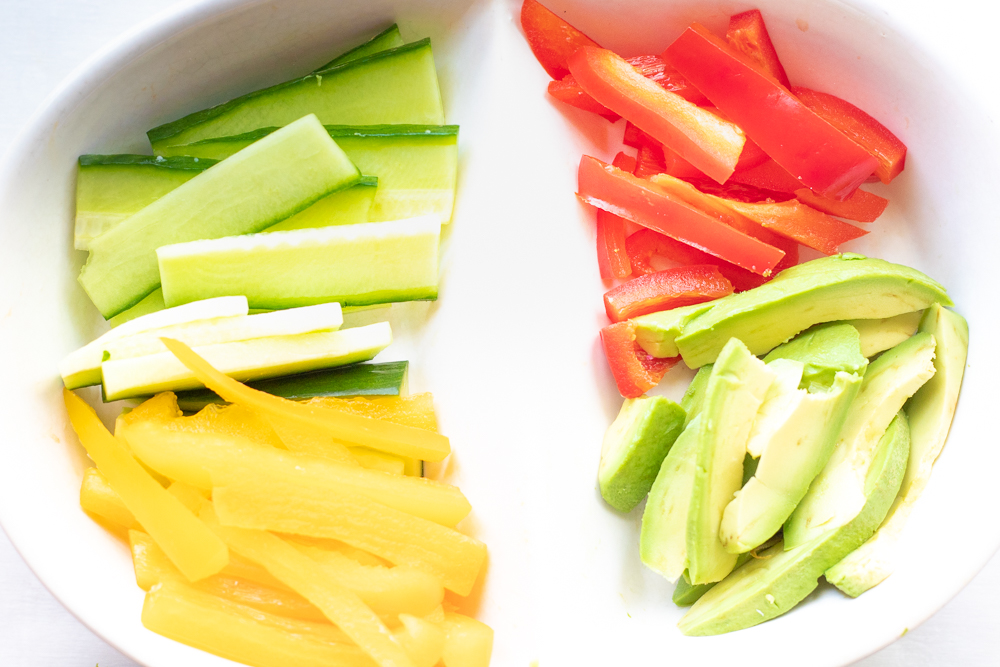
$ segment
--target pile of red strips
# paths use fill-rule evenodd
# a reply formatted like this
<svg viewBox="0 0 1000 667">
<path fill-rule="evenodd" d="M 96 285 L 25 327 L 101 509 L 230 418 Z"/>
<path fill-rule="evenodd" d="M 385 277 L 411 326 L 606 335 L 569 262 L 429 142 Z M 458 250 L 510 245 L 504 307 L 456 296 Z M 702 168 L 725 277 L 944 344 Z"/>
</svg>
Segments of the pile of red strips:
<svg viewBox="0 0 1000 667">
<path fill-rule="evenodd" d="M 861 109 L 833 95 L 790 85 L 758 9 L 732 15 L 724 40 L 695 22 L 660 54 L 624 58 L 598 44 L 534 0 L 523 1 L 521 23 L 532 52 L 550 76 L 549 93 L 557 100 L 614 121 L 625 118 L 624 144 L 637 150 L 635 157 L 620 152 L 611 164 L 584 155 L 579 166 L 578 198 L 597 209 L 597 255 L 603 280 L 626 280 L 605 293 L 606 311 L 613 324 L 601 330 L 605 353 L 622 396 L 635 398 L 656 385 L 679 358 L 655 359 L 637 345 L 631 317 L 703 302 L 762 285 L 783 269 L 798 263 L 798 244 L 829 255 L 837 253 L 841 244 L 869 233 L 839 218 L 870 224 L 887 208 L 888 200 L 859 188 L 864 182 L 889 182 L 904 169 L 906 146 L 885 127 Z M 656 271 L 653 258 L 661 258 L 678 267 Z"/>
</svg>

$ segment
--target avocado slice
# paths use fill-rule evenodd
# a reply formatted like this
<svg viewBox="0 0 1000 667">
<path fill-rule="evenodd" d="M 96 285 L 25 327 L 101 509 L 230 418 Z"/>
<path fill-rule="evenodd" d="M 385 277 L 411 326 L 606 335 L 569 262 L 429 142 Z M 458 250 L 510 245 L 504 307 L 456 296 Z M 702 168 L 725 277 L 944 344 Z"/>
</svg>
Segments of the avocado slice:
<svg viewBox="0 0 1000 667">
<path fill-rule="evenodd" d="M 868 359 L 861 352 L 860 334 L 852 325 L 840 322 L 832 322 L 817 325 L 803 332 L 790 341 L 774 349 L 764 358 L 765 362 L 771 362 L 777 359 L 788 359 L 803 362 L 801 388 L 827 388 L 832 385 L 836 374 L 840 372 L 862 375 L 868 365 Z"/>
<path fill-rule="evenodd" d="M 725 509 L 720 529 L 720 538 L 725 548 L 732 553 L 744 553 L 761 545 L 778 531 L 808 490 L 810 485 L 829 460 L 850 406 L 862 383 L 861 375 L 838 372 L 830 390 L 813 393 L 795 387 L 789 396 L 792 408 L 785 413 L 786 418 L 772 432 L 760 458 L 755 474 L 742 488 Z"/>
<path fill-rule="evenodd" d="M 675 442 L 663 462 L 651 489 L 643 514 L 640 537 L 640 556 L 643 563 L 672 582 L 676 581 L 686 569 L 688 562 L 686 536 L 689 509 L 698 451 L 698 434 L 701 418 L 697 415 L 687 426 Z"/>
<path fill-rule="evenodd" d="M 801 361 L 778 359 L 766 364 L 776 375 L 755 418 L 747 444 L 747 454 L 755 461 L 761 457 L 768 443 L 774 435 L 788 419 L 800 401 L 797 391 L 800 386 L 804 365 Z"/>
<path fill-rule="evenodd" d="M 906 467 L 910 442 L 906 416 L 901 411 L 893 419 L 875 447 L 875 454 L 862 469 L 864 503 L 858 512 L 842 525 L 799 547 L 786 550 L 786 545 L 781 541 L 759 554 L 703 595 L 680 621 L 679 627 L 684 634 L 698 636 L 714 635 L 747 628 L 779 616 L 792 608 L 817 587 L 819 578 L 827 568 L 868 539 L 886 515 L 900 486 Z"/>
<path fill-rule="evenodd" d="M 870 358 L 881 352 L 896 346 L 917 332 L 924 311 L 919 310 L 908 313 L 904 313 L 893 317 L 879 319 L 861 319 L 851 320 L 847 322 L 858 330 L 860 336 L 861 350 L 865 357 Z"/>
<path fill-rule="evenodd" d="M 617 510 L 624 512 L 631 511 L 648 493 L 666 456 L 682 430 L 685 422 L 685 412 L 678 404 L 663 397 L 657 396 L 626 399 L 618 416 L 608 429 L 604 437 L 598 477 L 601 494 L 605 501 Z"/>
<path fill-rule="evenodd" d="M 762 361 L 753 355 L 739 339 L 733 338 L 726 344 L 715 363 L 705 389 L 704 401 L 697 428 L 698 449 L 688 517 L 687 536 L 688 572 L 692 585 L 721 581 L 735 566 L 737 556 L 724 548 L 718 535 L 724 509 L 742 485 L 747 442 L 754 419 L 775 376 Z"/>
<path fill-rule="evenodd" d="M 714 301 L 712 308 L 694 318 L 683 327 L 683 334 L 675 339 L 675 343 L 686 364 L 692 369 L 713 362 L 732 336 L 741 339 L 753 354 L 764 354 L 814 324 L 852 318 L 885 318 L 925 308 L 936 302 L 951 306 L 951 301 L 942 286 L 916 269 L 851 253 L 813 260 L 784 270 L 773 280 L 759 287 Z"/>
<path fill-rule="evenodd" d="M 692 380 L 684 394 L 681 401 L 681 407 L 686 411 L 686 424 L 689 424 L 701 412 L 704 402 L 705 391 L 712 371 L 713 365 L 709 364 L 699 369 Z"/>
<path fill-rule="evenodd" d="M 910 421 L 911 437 L 911 453 L 900 491 L 887 517 L 872 538 L 825 573 L 827 580 L 854 598 L 884 580 L 894 571 L 898 543 L 910 512 L 929 480 L 933 465 L 944 445 L 955 413 L 963 379 L 968 349 L 968 324 L 961 315 L 935 304 L 925 312 L 920 323 L 920 331 L 933 335 L 936 341 L 935 375 L 907 401 L 905 409 Z"/>
<path fill-rule="evenodd" d="M 631 320 L 635 325 L 636 342 L 651 356 L 659 358 L 667 358 L 679 356 L 678 349 L 674 341 L 680 335 L 685 325 L 697 316 L 707 311 L 715 304 L 711 301 L 653 313 L 637 317 Z"/>
<path fill-rule="evenodd" d="M 875 452 L 879 437 L 904 404 L 934 373 L 935 337 L 927 332 L 921 332 L 881 355 L 869 366 L 857 396 L 851 405 L 831 457 L 784 526 L 784 539 L 787 550 L 801 546 L 827 532 L 842 526 L 858 513 L 865 502 L 864 475 Z"/>
</svg>

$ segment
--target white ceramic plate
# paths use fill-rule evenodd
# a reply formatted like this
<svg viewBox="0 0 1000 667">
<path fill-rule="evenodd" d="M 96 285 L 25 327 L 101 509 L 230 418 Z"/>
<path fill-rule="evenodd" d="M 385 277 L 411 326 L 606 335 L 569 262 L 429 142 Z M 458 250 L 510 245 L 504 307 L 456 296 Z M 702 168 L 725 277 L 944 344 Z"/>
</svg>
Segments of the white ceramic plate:
<svg viewBox="0 0 1000 667">
<path fill-rule="evenodd" d="M 888 211 L 852 249 L 914 265 L 946 284 L 972 329 L 970 364 L 951 440 L 905 534 L 907 553 L 894 576 L 856 601 L 825 587 L 785 617 L 749 630 L 715 638 L 683 638 L 674 626 L 682 613 L 670 603 L 671 585 L 641 567 L 637 555 L 639 511 L 622 518 L 600 502 L 595 480 L 601 437 L 620 403 L 596 340 L 605 322 L 593 246 L 593 214 L 574 200 L 576 166 L 582 152 L 609 159 L 620 147 L 622 124 L 614 126 L 553 102 L 544 93 L 547 80 L 519 33 L 518 2 L 277 0 L 257 2 L 226 1 L 187 4 L 126 35 L 76 72 L 17 141 L 0 171 L 0 344 L 5 372 L 0 412 L 5 434 L 0 475 L 0 522 L 44 584 L 91 629 L 146 666 L 221 665 L 227 662 L 154 635 L 140 626 L 141 592 L 134 584 L 127 550 L 84 515 L 77 504 L 80 475 L 88 464 L 64 417 L 55 365 L 64 354 L 98 334 L 103 325 L 74 279 L 84 258 L 70 244 L 75 160 L 80 153 L 146 151 L 145 129 L 207 105 L 306 71 L 396 19 L 406 38 L 433 37 L 449 122 L 461 124 L 461 182 L 455 220 L 446 240 L 440 301 L 395 309 L 393 358 L 412 359 L 411 388 L 435 391 L 442 426 L 458 452 L 442 476 L 461 485 L 476 509 L 464 528 L 488 542 L 491 555 L 478 615 L 496 629 L 494 665 L 726 664 L 757 665 L 844 665 L 882 647 L 935 612 L 979 570 L 1000 543 L 999 502 L 994 486 L 1000 451 L 989 438 L 999 357 L 986 340 L 997 325 L 992 284 L 998 236 L 992 184 L 1000 180 L 995 157 L 1000 143 L 990 122 L 940 65 L 875 6 L 801 0 L 761 0 L 770 32 L 793 82 L 844 96 L 882 120 L 910 146 L 906 172 L 890 186 L 872 188 L 893 200 Z M 596 0 L 546 2 L 599 41 L 628 55 L 660 51 L 693 19 L 721 32 L 729 15 L 749 5 L 715 1 L 607 3 Z M 688 377 L 674 370 L 662 391 L 677 394 Z"/>
</svg>

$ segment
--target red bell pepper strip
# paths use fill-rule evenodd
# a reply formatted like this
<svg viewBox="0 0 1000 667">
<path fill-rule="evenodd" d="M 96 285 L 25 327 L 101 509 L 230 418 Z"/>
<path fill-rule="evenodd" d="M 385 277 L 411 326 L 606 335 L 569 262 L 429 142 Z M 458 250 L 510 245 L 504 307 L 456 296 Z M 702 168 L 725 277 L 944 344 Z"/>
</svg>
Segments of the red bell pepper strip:
<svg viewBox="0 0 1000 667">
<path fill-rule="evenodd" d="M 598 44 L 535 0 L 524 0 L 521 11 L 521 22 L 528 44 L 536 58 L 548 74 L 554 79 L 559 80 L 568 75 L 567 59 L 578 49 L 585 46 L 598 47 Z"/>
<path fill-rule="evenodd" d="M 803 187 L 799 181 L 773 160 L 770 159 L 755 167 L 744 171 L 737 170 L 727 183 L 739 183 L 767 190 L 792 194 Z"/>
<path fill-rule="evenodd" d="M 632 274 L 632 270 L 626 247 L 625 222 L 622 218 L 598 208 L 596 225 L 597 237 L 597 250 L 599 269 L 602 280 L 610 281 L 614 278 L 625 278 Z M 626 171 L 633 171 L 635 167 L 635 159 L 619 151 L 613 161 L 613 165 Z"/>
<path fill-rule="evenodd" d="M 625 145 L 637 148 L 637 165 L 633 173 L 641 178 L 646 178 L 657 173 L 666 173 L 681 178 L 708 178 L 703 173 L 673 151 L 665 147 L 633 124 L 627 120 L 623 140 Z"/>
<path fill-rule="evenodd" d="M 649 229 L 642 229 L 628 236 L 626 243 L 626 249 L 635 275 L 653 273 L 655 270 L 650 261 L 653 256 L 662 257 L 674 263 L 686 266 L 701 264 L 715 264 L 723 276 L 732 283 L 735 292 L 743 292 L 768 282 L 771 278 L 766 278 L 714 257 L 692 247 Z M 798 244 L 782 238 L 786 255 L 775 269 L 775 275 L 785 268 L 798 264 Z"/>
<path fill-rule="evenodd" d="M 758 202 L 777 202 L 795 199 L 794 194 L 763 189 L 753 186 L 731 181 L 721 185 L 707 179 L 684 179 L 702 193 L 749 203 Z"/>
<path fill-rule="evenodd" d="M 745 171 L 756 167 L 771 159 L 768 155 L 754 142 L 748 138 L 741 153 L 740 158 L 736 166 L 735 172 Z"/>
<path fill-rule="evenodd" d="M 664 150 L 659 144 L 650 142 L 641 144 L 637 149 L 636 160 L 636 164 L 633 174 L 640 178 L 647 178 L 653 175 L 666 172 L 667 168 L 665 159 Z"/>
<path fill-rule="evenodd" d="M 876 159 L 878 164 L 875 173 L 883 183 L 888 183 L 902 171 L 905 165 L 906 147 L 893 133 L 871 116 L 852 104 L 832 95 L 796 86 L 791 91 L 802 103 L 859 145 Z"/>
<path fill-rule="evenodd" d="M 888 204 L 889 200 L 859 188 L 848 198 L 842 202 L 822 197 L 807 189 L 802 189 L 795 191 L 796 199 L 813 208 L 828 214 L 860 222 L 874 222 L 884 211 Z"/>
<path fill-rule="evenodd" d="M 728 206 L 766 228 L 813 249 L 828 255 L 836 254 L 841 244 L 868 234 L 868 231 L 834 218 L 814 209 L 799 201 L 745 203 L 733 200 L 721 200 Z"/>
<path fill-rule="evenodd" d="M 602 105 L 626 118 L 665 146 L 675 151 L 694 166 L 720 183 L 725 181 L 735 169 L 745 138 L 740 128 L 698 107 L 675 93 L 667 91 L 641 75 L 626 61 L 609 50 L 590 47 L 584 47 L 575 52 L 568 61 L 569 69 L 583 89 Z"/>
<path fill-rule="evenodd" d="M 646 353 L 636 341 L 634 322 L 622 322 L 604 327 L 601 331 L 601 338 L 606 357 L 620 394 L 626 398 L 637 398 L 658 384 L 669 370 L 679 362 L 680 357 L 657 359 Z"/>
<path fill-rule="evenodd" d="M 567 74 L 562 80 L 554 80 L 548 83 L 548 91 L 550 95 L 561 102 L 601 116 L 611 122 L 615 122 L 621 117 L 598 103 L 581 89 L 571 74 Z"/>
<path fill-rule="evenodd" d="M 774 78 L 736 53 L 721 39 L 695 22 L 664 52 L 663 57 L 700 90 L 724 113 L 742 128 L 763 150 L 807 187 L 824 196 L 843 200 L 876 169 L 877 161 L 865 150 L 803 104 Z M 586 53 L 591 49 L 580 49 L 570 62 Z"/>
<path fill-rule="evenodd" d="M 726 34 L 726 41 L 737 51 L 747 56 L 786 88 L 790 88 L 790 83 L 766 29 L 761 12 L 757 8 L 731 16 L 730 21 Z"/>
<path fill-rule="evenodd" d="M 636 177 L 592 157 L 584 156 L 581 161 L 578 176 L 578 197 L 585 202 L 694 246 L 720 258 L 762 275 L 769 274 L 784 256 L 784 252 L 730 226 L 677 198 L 650 182 Z"/>
<path fill-rule="evenodd" d="M 704 302 L 727 296 L 733 292 L 733 286 L 719 271 L 717 266 L 709 264 L 673 268 L 639 276 L 617 286 L 606 292 L 604 298 L 607 315 L 612 322 L 618 322 L 650 313 Z"/>
</svg>

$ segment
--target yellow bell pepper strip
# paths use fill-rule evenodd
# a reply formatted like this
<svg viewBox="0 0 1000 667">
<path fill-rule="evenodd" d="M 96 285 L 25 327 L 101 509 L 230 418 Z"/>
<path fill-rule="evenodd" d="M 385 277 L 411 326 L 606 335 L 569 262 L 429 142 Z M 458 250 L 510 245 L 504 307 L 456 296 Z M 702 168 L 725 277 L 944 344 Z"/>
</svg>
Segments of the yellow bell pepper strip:
<svg viewBox="0 0 1000 667">
<path fill-rule="evenodd" d="M 96 468 L 88 468 L 84 473 L 80 494 L 80 506 L 87 512 L 108 522 L 116 529 L 128 529 L 140 527 L 135 518 L 108 483 L 106 477 Z"/>
<path fill-rule="evenodd" d="M 376 502 L 362 495 L 344 493 L 334 488 L 319 496 L 283 480 L 276 480 L 269 485 L 269 493 L 263 494 L 256 482 L 238 481 L 213 489 L 213 501 L 220 520 L 224 525 L 335 539 L 372 553 L 397 565 L 405 565 L 428 572 L 440 578 L 446 588 L 464 596 L 471 591 L 486 557 L 486 545 L 453 529 Z"/>
<path fill-rule="evenodd" d="M 212 368 L 207 362 L 181 342 L 164 338 L 163 342 L 200 381 L 227 401 L 255 409 L 266 415 L 273 415 L 328 433 L 341 442 L 364 446 L 394 454 L 432 461 L 441 461 L 451 452 L 448 438 L 434 432 L 338 411 L 298 403 L 252 389 Z"/>
<path fill-rule="evenodd" d="M 129 511 L 161 547 L 178 569 L 193 582 L 218 572 L 228 563 L 228 551 L 224 543 L 178 500 L 151 477 L 114 436 L 109 433 L 92 408 L 72 392 L 64 389 L 64 398 L 71 423 L 85 449 Z"/>
<path fill-rule="evenodd" d="M 446 667 L 488 667 L 491 657 L 493 641 L 493 630 L 488 626 L 470 617 L 455 613 L 446 613 L 444 626 L 446 634 L 446 639 L 442 657 L 442 661 Z"/>
</svg>

